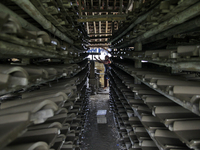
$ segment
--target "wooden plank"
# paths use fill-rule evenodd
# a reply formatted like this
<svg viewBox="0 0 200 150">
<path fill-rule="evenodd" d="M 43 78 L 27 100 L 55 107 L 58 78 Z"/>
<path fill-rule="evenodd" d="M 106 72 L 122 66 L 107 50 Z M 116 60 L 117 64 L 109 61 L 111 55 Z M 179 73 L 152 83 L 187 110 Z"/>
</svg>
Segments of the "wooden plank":
<svg viewBox="0 0 200 150">
<path fill-rule="evenodd" d="M 86 8 L 86 0 L 84 0 L 84 11 Z"/>
<path fill-rule="evenodd" d="M 93 47 L 100 48 L 105 47 L 103 48 L 108 47 L 111 45 L 89 45 L 86 47 Z"/>
<path fill-rule="evenodd" d="M 79 11 L 79 15 L 82 15 L 81 10 L 81 0 L 78 0 L 79 6 L 78 7 Z"/>
<path fill-rule="evenodd" d="M 79 16 L 83 19 L 92 18 L 96 18 L 109 17 L 125 17 L 129 16 L 126 14 L 118 15 L 108 14 L 108 12 L 106 12 L 106 15 L 95 15 L 94 11 L 92 14 L 93 15 L 86 15 L 88 16 L 84 15 Z"/>
<path fill-rule="evenodd" d="M 109 0 L 106 0 L 106 9 L 108 9 L 109 5 Z"/>
<path fill-rule="evenodd" d="M 119 9 L 114 9 L 116 10 L 110 9 L 84 9 L 86 10 L 82 10 L 82 12 L 110 12 L 108 13 L 115 12 L 119 12 Z"/>
<path fill-rule="evenodd" d="M 93 9 L 93 0 L 91 0 L 91 9 Z"/>
<path fill-rule="evenodd" d="M 87 32 L 88 35 L 90 33 L 89 28 L 88 22 L 86 22 Z M 87 17 L 87 12 L 85 14 Z"/>
<path fill-rule="evenodd" d="M 108 21 L 106 21 L 106 33 L 108 33 Z M 108 12 L 105 14 L 108 15 Z M 108 0 L 107 0 L 107 4 L 108 2 Z M 106 34 L 106 36 L 107 36 L 107 35 Z M 107 39 L 106 40 L 107 42 Z"/>
<path fill-rule="evenodd" d="M 96 22 L 95 21 L 93 22 L 94 26 L 94 33 L 96 34 Z M 94 12 L 92 14 L 94 17 Z M 95 36 L 96 36 L 97 35 L 95 35 Z M 95 41 L 96 41 L 96 40 L 95 39 Z"/>
<path fill-rule="evenodd" d="M 114 33 L 114 22 L 112 22 L 112 36 Z"/>
<path fill-rule="evenodd" d="M 101 33 L 101 21 L 99 21 L 99 33 Z M 98 14 L 101 15 L 101 13 Z M 100 34 L 100 36 L 101 36 L 101 35 Z M 101 39 L 100 40 L 101 42 Z"/>
<path fill-rule="evenodd" d="M 113 35 L 110 33 L 91 33 L 87 35 L 107 35 L 105 34 L 109 35 Z"/>
<path fill-rule="evenodd" d="M 122 14 L 122 10 L 123 0 L 120 0 L 120 14 Z"/>
<path fill-rule="evenodd" d="M 113 10 L 116 10 L 116 0 L 114 0 L 114 6 Z"/>
<path fill-rule="evenodd" d="M 90 37 L 87 39 L 98 39 L 111 38 L 113 36 L 100 36 L 96 37 Z"/>
<path fill-rule="evenodd" d="M 99 0 L 99 9 L 101 9 L 101 0 Z"/>
<path fill-rule="evenodd" d="M 87 43 L 94 44 L 104 44 L 108 42 L 104 41 L 100 41 L 102 42 L 98 41 L 100 42 L 89 42 Z"/>
<path fill-rule="evenodd" d="M 126 15 L 103 15 L 99 16 L 95 15 L 94 17 L 88 17 L 87 15 L 87 18 L 79 19 L 77 19 L 77 22 L 88 22 L 103 21 L 125 21 L 126 19 Z"/>
</svg>

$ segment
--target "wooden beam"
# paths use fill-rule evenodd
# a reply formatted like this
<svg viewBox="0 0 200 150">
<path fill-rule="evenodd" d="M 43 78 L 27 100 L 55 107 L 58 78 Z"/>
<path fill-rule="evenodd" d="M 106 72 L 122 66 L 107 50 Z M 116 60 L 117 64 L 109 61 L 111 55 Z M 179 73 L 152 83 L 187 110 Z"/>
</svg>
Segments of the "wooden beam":
<svg viewBox="0 0 200 150">
<path fill-rule="evenodd" d="M 93 22 L 94 26 L 94 32 L 96 35 L 96 24 L 97 23 Z"/>
<path fill-rule="evenodd" d="M 101 0 L 99 0 L 99 9 L 101 9 Z"/>
<path fill-rule="evenodd" d="M 123 0 L 120 0 L 120 14 L 122 14 L 122 10 Z"/>
<path fill-rule="evenodd" d="M 114 6 L 113 10 L 116 10 L 116 0 L 114 0 Z"/>
<path fill-rule="evenodd" d="M 101 33 L 101 21 L 99 21 L 99 33 Z M 101 15 L 101 13 L 98 14 Z M 100 34 L 100 36 L 101 36 L 101 35 Z M 101 42 L 101 39 L 100 40 Z"/>
<path fill-rule="evenodd" d="M 108 42 L 104 41 L 106 42 L 100 41 L 102 42 L 98 41 L 100 42 L 89 42 L 87 43 L 94 44 L 106 44 Z"/>
<path fill-rule="evenodd" d="M 114 22 L 112 22 L 112 36 L 114 33 Z"/>
<path fill-rule="evenodd" d="M 115 13 L 119 12 L 119 9 L 114 9 L 116 10 L 111 9 L 107 10 L 108 9 L 84 9 L 86 10 L 82 10 L 82 12 L 107 12 L 111 13 L 112 12 L 117 12 Z"/>
<path fill-rule="evenodd" d="M 106 21 L 106 33 L 108 33 L 108 21 Z M 108 12 L 105 14 L 108 15 Z M 108 3 L 108 0 L 107 1 Z M 107 37 L 107 34 L 106 35 Z M 107 39 L 106 40 L 107 42 Z"/>
<path fill-rule="evenodd" d="M 111 45 L 89 45 L 86 47 L 95 47 L 100 48 L 105 47 L 109 47 Z"/>
<path fill-rule="evenodd" d="M 79 19 L 77 19 L 77 22 L 88 22 L 103 21 L 125 21 L 126 19 L 126 15 L 104 15 L 98 16 L 96 15 L 92 17 L 88 17 L 87 15 L 87 18 Z"/>
<path fill-rule="evenodd" d="M 102 37 L 99 36 L 97 37 L 90 37 L 87 39 L 98 39 L 111 38 L 113 36 L 100 36 Z"/>
<path fill-rule="evenodd" d="M 87 29 L 87 33 L 88 35 L 90 31 L 89 30 L 89 26 L 87 21 L 86 23 Z M 85 13 L 87 17 L 87 12 L 85 12 Z"/>
<path fill-rule="evenodd" d="M 128 15 L 127 14 L 117 15 L 112 14 L 108 14 L 108 12 L 106 12 L 106 15 L 98 15 L 100 14 L 96 15 L 95 14 L 93 11 L 92 15 L 86 15 L 88 16 L 84 15 L 79 16 L 84 19 L 91 18 L 96 18 L 109 17 L 127 17 Z"/>
<path fill-rule="evenodd" d="M 109 0 L 106 0 L 106 9 L 108 9 L 109 5 Z"/>
<path fill-rule="evenodd" d="M 95 21 L 93 22 L 94 26 L 94 33 L 96 34 L 96 22 Z M 94 17 L 94 12 L 92 14 Z M 97 35 L 95 35 L 95 36 L 96 36 Z M 95 41 L 96 41 L 96 40 L 95 39 Z"/>
<path fill-rule="evenodd" d="M 82 15 L 81 10 L 81 0 L 78 0 L 79 6 L 78 7 L 79 11 L 79 15 Z"/>
<path fill-rule="evenodd" d="M 96 33 L 91 33 L 87 35 L 107 35 L 105 34 L 109 35 L 113 35 L 110 33 L 100 33 L 102 34 Z"/>
<path fill-rule="evenodd" d="M 84 0 L 84 11 L 86 8 L 86 0 Z"/>
<path fill-rule="evenodd" d="M 91 9 L 93 9 L 93 0 L 91 0 Z"/>
</svg>

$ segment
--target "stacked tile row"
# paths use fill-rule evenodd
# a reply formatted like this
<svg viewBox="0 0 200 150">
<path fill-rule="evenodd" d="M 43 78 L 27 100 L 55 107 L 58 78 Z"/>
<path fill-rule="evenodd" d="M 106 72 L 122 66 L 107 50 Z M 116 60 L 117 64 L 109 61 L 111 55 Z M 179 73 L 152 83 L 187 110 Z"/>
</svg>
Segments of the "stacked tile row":
<svg viewBox="0 0 200 150">
<path fill-rule="evenodd" d="M 193 112 L 192 110 L 184 108 L 180 103 L 177 103 L 171 99 L 167 97 L 166 93 L 164 94 L 164 90 L 159 89 L 158 92 L 158 87 L 154 88 L 149 82 L 151 81 L 151 83 L 162 79 L 166 81 L 171 80 L 167 75 L 151 72 L 148 70 L 137 69 L 130 66 L 132 64 L 126 65 L 120 62 L 118 62 L 113 65 L 110 74 L 111 93 L 110 91 L 111 102 L 118 125 L 119 130 L 121 134 L 127 149 L 148 150 L 154 150 L 158 149 L 163 150 L 178 150 L 199 149 L 199 142 L 200 137 L 198 133 L 200 130 L 199 126 L 200 120 L 199 115 Z M 183 74 L 177 74 L 174 80 L 173 79 L 175 85 L 177 80 L 179 81 L 184 79 L 182 78 L 188 78 L 188 76 Z M 135 79 L 139 79 L 143 84 L 135 84 Z M 192 81 L 185 81 L 185 83 L 190 84 Z M 187 98 L 187 93 L 186 93 L 184 98 Z M 198 87 L 197 83 L 195 87 Z M 171 82 L 167 82 L 170 84 Z M 162 89 L 166 89 L 166 87 Z M 189 94 L 193 96 L 195 95 Z"/>
<path fill-rule="evenodd" d="M 66 75 L 70 74 L 69 76 L 49 81 L 39 85 L 28 88 L 24 91 L 17 92 L 2 96 L 1 104 L 0 117 L 0 149 L 5 150 L 34 150 L 38 149 L 47 150 L 70 150 L 79 149 L 79 144 L 81 140 L 81 135 L 84 128 L 85 122 L 87 115 L 88 107 L 87 109 L 89 94 L 86 84 L 89 71 L 88 65 L 76 68 L 72 67 L 78 65 L 71 65 L 71 71 L 66 69 L 67 74 Z M 62 69 L 62 66 L 58 66 L 56 70 Z"/>
<path fill-rule="evenodd" d="M 87 67 L 88 61 L 87 59 L 77 64 L 69 64 L 49 65 L 14 65 L 16 64 L 9 65 L 11 64 L 6 65 L 4 64 L 0 65 L 0 85 L 1 83 L 0 90 L 0 95 L 19 90 L 23 88 L 25 89 L 30 87 L 34 85 L 38 85 L 64 77 L 65 78 L 69 78 L 75 75 Z"/>
</svg>

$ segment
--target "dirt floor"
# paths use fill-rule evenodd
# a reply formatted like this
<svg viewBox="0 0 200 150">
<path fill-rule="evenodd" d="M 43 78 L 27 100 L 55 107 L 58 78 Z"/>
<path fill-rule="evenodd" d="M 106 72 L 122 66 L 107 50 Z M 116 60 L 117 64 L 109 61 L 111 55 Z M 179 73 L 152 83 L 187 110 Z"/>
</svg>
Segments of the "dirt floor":
<svg viewBox="0 0 200 150">
<path fill-rule="evenodd" d="M 117 129 L 115 125 L 113 115 L 111 111 L 109 109 L 109 97 L 108 90 L 110 89 L 107 89 L 107 91 L 104 91 L 96 95 L 91 95 L 90 98 L 89 107 L 89 111 L 88 120 L 86 121 L 86 125 L 82 139 L 81 148 L 83 150 L 119 150 L 121 149 L 119 145 L 119 137 Z M 107 124 L 97 124 L 97 115 L 96 115 L 98 110 L 107 110 L 107 116 L 106 114 L 107 120 Z"/>
</svg>

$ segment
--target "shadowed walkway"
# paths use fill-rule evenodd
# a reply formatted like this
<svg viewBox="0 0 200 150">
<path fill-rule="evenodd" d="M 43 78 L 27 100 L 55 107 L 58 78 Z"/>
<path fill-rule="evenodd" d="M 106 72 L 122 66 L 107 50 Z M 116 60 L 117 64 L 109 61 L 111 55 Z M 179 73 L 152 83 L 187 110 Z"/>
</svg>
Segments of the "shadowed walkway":
<svg viewBox="0 0 200 150">
<path fill-rule="evenodd" d="M 104 91 L 99 94 L 90 96 L 89 109 L 89 113 L 87 122 L 83 136 L 83 140 L 82 147 L 81 145 L 82 150 L 120 150 L 118 142 L 119 138 L 114 122 L 113 115 L 109 110 L 109 99 L 108 90 L 106 91 Z M 98 110 L 107 110 L 107 124 L 97 124 L 97 118 L 96 114 Z"/>
</svg>

